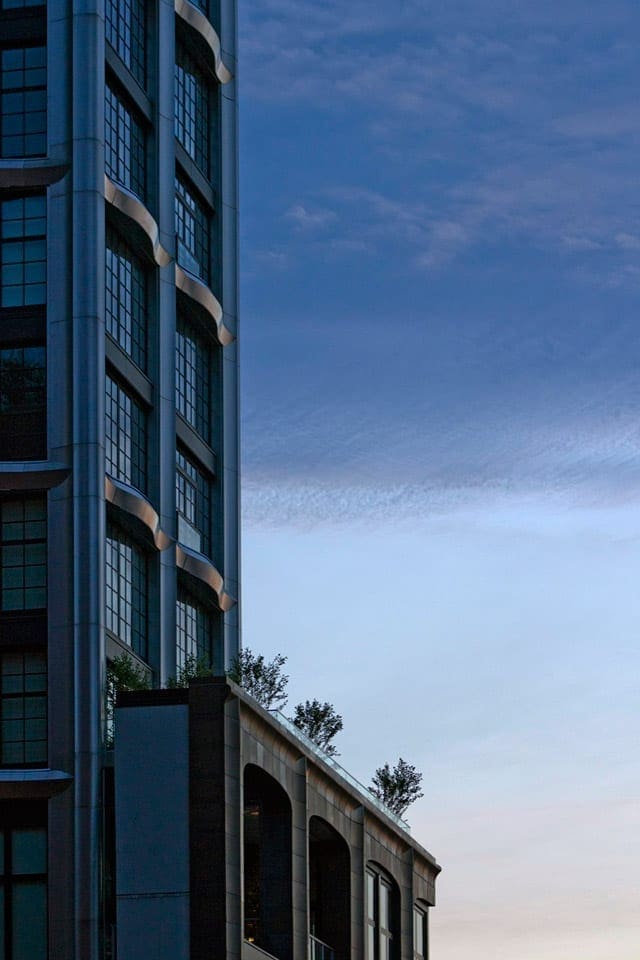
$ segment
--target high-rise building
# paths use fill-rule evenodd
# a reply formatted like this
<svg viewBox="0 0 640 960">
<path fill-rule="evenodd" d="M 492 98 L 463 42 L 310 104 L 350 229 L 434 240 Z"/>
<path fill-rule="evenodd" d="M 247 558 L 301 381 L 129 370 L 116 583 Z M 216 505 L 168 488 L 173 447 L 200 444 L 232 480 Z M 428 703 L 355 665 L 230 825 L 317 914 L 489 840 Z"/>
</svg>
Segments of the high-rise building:
<svg viewBox="0 0 640 960">
<path fill-rule="evenodd" d="M 108 663 L 122 655 L 154 686 L 162 686 L 194 656 L 220 671 L 238 649 L 238 533 L 235 23 L 235 0 L 0 0 L 0 829 L 0 956 L 9 960 L 94 960 L 114 956 L 111 865 L 113 777 L 105 689 Z"/>
</svg>

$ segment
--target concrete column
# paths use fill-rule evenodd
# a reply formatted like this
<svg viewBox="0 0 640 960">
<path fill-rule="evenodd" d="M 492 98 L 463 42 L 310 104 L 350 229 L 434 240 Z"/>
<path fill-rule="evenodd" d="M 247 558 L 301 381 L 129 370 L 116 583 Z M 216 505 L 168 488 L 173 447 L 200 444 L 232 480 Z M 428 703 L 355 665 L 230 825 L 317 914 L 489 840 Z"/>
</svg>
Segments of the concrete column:
<svg viewBox="0 0 640 960">
<path fill-rule="evenodd" d="M 292 834 L 292 896 L 293 918 L 293 954 L 294 960 L 307 957 L 309 932 L 308 913 L 309 868 L 308 859 L 309 840 L 308 835 L 307 776 L 307 760 L 303 756 L 296 765 L 295 792 L 293 799 Z"/>
<path fill-rule="evenodd" d="M 104 27 L 102 0 L 75 0 L 73 23 L 73 193 L 72 204 L 73 238 L 72 248 L 73 396 L 73 485 L 74 544 L 73 553 L 75 723 L 75 960 L 97 960 L 100 954 L 100 828 L 101 716 L 103 708 L 104 660 L 104 364 L 104 208 L 103 185 L 104 157 Z"/>
<path fill-rule="evenodd" d="M 156 363 L 156 406 L 155 413 L 157 464 L 154 468 L 157 479 L 157 504 L 162 529 L 175 539 L 176 531 L 175 478 L 176 434 L 175 393 L 175 334 L 176 312 L 175 266 L 173 261 L 157 271 L 157 304 L 154 352 Z M 156 146 L 157 169 L 150 163 L 150 176 L 158 177 L 154 193 L 161 243 L 171 255 L 175 255 L 174 183 L 175 173 L 174 102 L 175 36 L 175 16 L 173 0 L 160 0 L 158 11 Z M 161 683 L 176 675 L 175 625 L 176 621 L 176 581 L 175 548 L 170 548 L 160 554 L 159 565 L 160 649 L 157 664 Z"/>
</svg>

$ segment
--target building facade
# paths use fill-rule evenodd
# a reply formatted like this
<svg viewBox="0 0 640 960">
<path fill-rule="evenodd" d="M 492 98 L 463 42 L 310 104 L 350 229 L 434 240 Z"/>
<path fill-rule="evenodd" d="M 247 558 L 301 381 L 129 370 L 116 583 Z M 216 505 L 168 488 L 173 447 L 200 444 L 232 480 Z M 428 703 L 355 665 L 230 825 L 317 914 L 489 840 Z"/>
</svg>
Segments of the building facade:
<svg viewBox="0 0 640 960">
<path fill-rule="evenodd" d="M 213 957 L 246 960 L 428 960 L 428 915 L 435 901 L 435 882 L 440 869 L 433 857 L 412 838 L 405 824 L 279 714 L 268 712 L 231 682 L 216 678 L 193 682 L 188 690 L 164 690 L 123 694 L 116 710 L 116 833 L 118 960 L 209 960 Z"/>
<path fill-rule="evenodd" d="M 153 686 L 162 686 L 194 656 L 220 671 L 238 651 L 237 224 L 234 0 L 0 0 L 0 826 L 5 857 L 0 864 L 0 955 L 9 960 L 99 960 L 114 957 L 113 868 L 113 778 L 105 690 L 108 663 L 125 653 Z"/>
</svg>

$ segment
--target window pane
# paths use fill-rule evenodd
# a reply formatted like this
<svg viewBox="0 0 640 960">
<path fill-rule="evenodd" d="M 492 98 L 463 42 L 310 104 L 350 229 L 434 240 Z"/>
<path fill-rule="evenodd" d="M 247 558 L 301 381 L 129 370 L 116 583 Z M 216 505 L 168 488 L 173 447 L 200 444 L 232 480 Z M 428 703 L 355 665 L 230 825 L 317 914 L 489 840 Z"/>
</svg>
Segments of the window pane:
<svg viewBox="0 0 640 960">
<path fill-rule="evenodd" d="M 212 382 L 212 351 L 204 337 L 200 336 L 193 327 L 183 319 L 179 317 L 176 334 L 176 406 L 178 411 L 192 427 L 198 431 L 206 442 L 210 441 Z"/>
<path fill-rule="evenodd" d="M 208 84 L 204 75 L 183 44 L 178 43 L 176 54 L 175 81 L 175 133 L 176 137 L 187 153 L 195 162 L 205 175 L 209 176 L 209 142 L 210 130 L 209 115 L 211 98 Z"/>
<path fill-rule="evenodd" d="M 0 201 L 0 271 L 2 282 L 0 306 L 15 306 L 46 303 L 46 251 L 45 247 L 46 221 L 46 204 L 44 194 L 31 197 Z"/>
<path fill-rule="evenodd" d="M 366 878 L 367 890 L 367 918 L 375 921 L 376 916 L 375 909 L 375 891 L 376 881 L 374 876 L 367 872 Z"/>
<path fill-rule="evenodd" d="M 46 47 L 36 47 L 0 50 L 0 157 L 7 158 L 46 155 Z"/>
<path fill-rule="evenodd" d="M 194 535 L 194 543 L 183 541 L 209 557 L 211 550 L 211 484 L 207 475 L 189 458 L 180 450 L 176 451 L 176 503 L 178 514 L 186 521 Z"/>
<path fill-rule="evenodd" d="M 142 406 L 116 381 L 107 375 L 106 379 L 105 424 L 105 463 L 107 472 L 113 477 L 138 488 L 141 492 L 146 492 L 146 417 Z"/>
<path fill-rule="evenodd" d="M 105 89 L 105 169 L 109 177 L 130 190 L 144 200 L 145 196 L 145 139 L 142 125 L 120 97 L 107 85 Z"/>
<path fill-rule="evenodd" d="M 35 519 L 46 514 L 46 501 L 43 496 L 0 501 L 0 609 L 8 610 L 45 608 L 46 602 L 46 521 Z"/>
<path fill-rule="evenodd" d="M 14 882 L 12 893 L 13 906 L 12 917 L 13 960 L 46 960 L 47 946 L 47 935 L 46 916 L 47 910 L 46 883 L 42 881 Z"/>
<path fill-rule="evenodd" d="M 381 881 L 379 891 L 379 922 L 382 929 L 389 930 L 389 890 L 385 883 Z"/>
<path fill-rule="evenodd" d="M 12 871 L 13 875 L 26 874 L 37 874 L 46 873 L 47 856 L 46 841 L 46 833 L 45 829 L 29 828 L 22 828 L 13 830 L 12 839 Z"/>
<path fill-rule="evenodd" d="M 144 370 L 146 366 L 147 291 L 146 274 L 142 262 L 114 231 L 107 230 L 106 262 L 106 327 L 108 332 L 139 367 Z"/>
<path fill-rule="evenodd" d="M 106 38 L 132 73 L 136 80 L 143 86 L 145 81 L 145 7 L 144 0 L 106 0 Z"/>
<path fill-rule="evenodd" d="M 126 533 L 114 524 L 109 523 L 107 532 L 105 592 L 106 600 L 106 628 L 141 656 L 146 659 L 147 635 L 147 561 L 144 552 L 130 539 Z"/>
<path fill-rule="evenodd" d="M 186 591 L 179 587 L 176 609 L 176 660 L 177 670 L 185 668 L 187 658 L 192 658 L 211 668 L 212 663 L 212 612 Z"/>
<path fill-rule="evenodd" d="M 175 179 L 175 226 L 177 237 L 177 258 L 180 265 L 197 276 L 207 284 L 210 279 L 210 242 L 209 233 L 210 229 L 209 216 L 204 207 L 180 179 Z"/>
</svg>

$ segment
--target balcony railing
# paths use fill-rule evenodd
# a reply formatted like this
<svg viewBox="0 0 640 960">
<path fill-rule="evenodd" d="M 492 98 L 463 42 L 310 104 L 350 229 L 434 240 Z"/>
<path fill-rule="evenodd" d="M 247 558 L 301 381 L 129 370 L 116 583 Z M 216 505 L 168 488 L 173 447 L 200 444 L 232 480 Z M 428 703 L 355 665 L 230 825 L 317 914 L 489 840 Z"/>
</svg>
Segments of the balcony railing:
<svg viewBox="0 0 640 960">
<path fill-rule="evenodd" d="M 309 960 L 335 960 L 335 951 L 328 945 L 312 935 L 309 935 Z"/>
<path fill-rule="evenodd" d="M 361 797 L 374 806 L 406 833 L 410 833 L 410 828 L 407 822 L 391 810 L 333 758 L 327 754 L 283 714 L 278 710 L 270 711 L 276 720 L 307 746 L 309 750 L 337 772 L 341 778 L 347 781 Z"/>
</svg>

